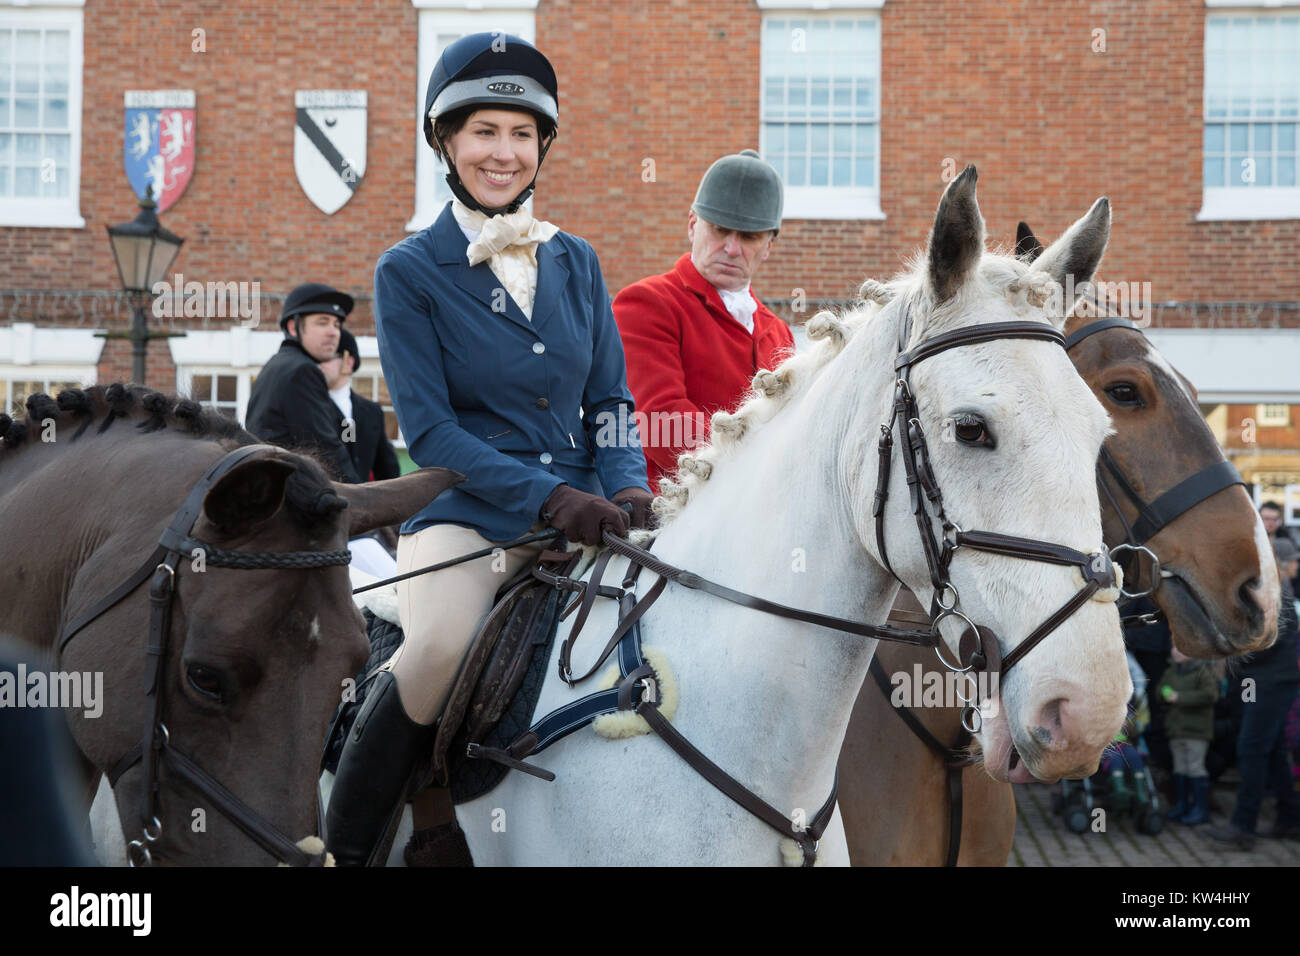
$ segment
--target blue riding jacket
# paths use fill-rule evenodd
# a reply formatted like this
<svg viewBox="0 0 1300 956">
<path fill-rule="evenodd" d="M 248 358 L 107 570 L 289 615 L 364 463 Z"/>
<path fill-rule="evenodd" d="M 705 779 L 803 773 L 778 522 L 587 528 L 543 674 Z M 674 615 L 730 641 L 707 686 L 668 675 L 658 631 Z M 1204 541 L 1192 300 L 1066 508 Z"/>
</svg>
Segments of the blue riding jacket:
<svg viewBox="0 0 1300 956">
<path fill-rule="evenodd" d="M 524 535 L 536 521 L 547 497 L 561 483 L 605 497 L 628 487 L 647 488 L 645 463 L 633 417 L 634 403 L 627 385 L 624 352 L 596 254 L 586 240 L 561 232 L 537 247 L 538 279 L 530 322 L 485 262 L 470 267 L 466 254 L 468 243 L 448 204 L 434 224 L 394 245 L 379 258 L 374 275 L 374 309 L 381 365 L 410 456 L 419 465 L 451 468 L 468 479 L 440 496 L 403 524 L 403 535 L 440 522 L 469 527 L 493 542 Z"/>
</svg>

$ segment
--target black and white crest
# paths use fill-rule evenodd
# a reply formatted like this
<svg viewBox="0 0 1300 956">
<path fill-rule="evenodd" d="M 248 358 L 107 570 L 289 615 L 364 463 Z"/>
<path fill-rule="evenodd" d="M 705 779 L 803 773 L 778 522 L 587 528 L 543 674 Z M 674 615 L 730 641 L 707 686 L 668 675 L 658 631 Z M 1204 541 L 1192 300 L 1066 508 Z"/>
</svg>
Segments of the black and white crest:
<svg viewBox="0 0 1300 956">
<path fill-rule="evenodd" d="M 295 93 L 296 118 L 294 148 L 294 166 L 298 180 L 309 199 L 326 214 L 332 214 L 346 203 L 358 187 L 366 169 L 366 127 L 367 93 L 363 90 L 300 90 Z"/>
</svg>

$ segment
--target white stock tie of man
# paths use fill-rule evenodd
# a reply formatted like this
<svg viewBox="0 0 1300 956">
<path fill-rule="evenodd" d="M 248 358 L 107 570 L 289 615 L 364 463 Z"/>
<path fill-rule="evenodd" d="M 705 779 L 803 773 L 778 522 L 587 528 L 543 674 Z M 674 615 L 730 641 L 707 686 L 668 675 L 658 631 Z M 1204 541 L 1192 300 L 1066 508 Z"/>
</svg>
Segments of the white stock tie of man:
<svg viewBox="0 0 1300 956">
<path fill-rule="evenodd" d="M 719 290 L 720 296 L 729 313 L 752 334 L 754 327 L 753 317 L 757 308 L 757 304 L 750 292 L 749 285 L 738 291 Z"/>
</svg>

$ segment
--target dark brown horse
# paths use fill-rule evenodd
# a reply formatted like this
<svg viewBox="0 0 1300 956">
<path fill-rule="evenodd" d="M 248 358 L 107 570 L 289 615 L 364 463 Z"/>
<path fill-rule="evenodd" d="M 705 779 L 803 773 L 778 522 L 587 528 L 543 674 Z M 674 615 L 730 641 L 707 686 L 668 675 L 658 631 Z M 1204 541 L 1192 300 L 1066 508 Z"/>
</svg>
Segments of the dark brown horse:
<svg viewBox="0 0 1300 956">
<path fill-rule="evenodd" d="M 213 555 L 213 567 L 187 550 L 175 572 L 170 628 L 159 688 L 168 742 L 279 832 L 294 840 L 318 833 L 316 787 L 324 736 L 344 683 L 365 661 L 367 644 L 344 564 L 348 537 L 404 519 L 460 478 L 444 469 L 427 469 L 390 481 L 358 486 L 332 482 L 313 459 L 281 450 L 257 448 L 210 486 L 191 532 Z M 234 449 L 257 444 L 253 435 L 195 403 L 133 387 L 113 386 L 29 397 L 25 421 L 0 416 L 0 590 L 6 606 L 5 629 L 43 655 L 51 671 L 103 674 L 102 716 L 65 708 L 66 723 L 80 754 L 87 800 L 105 773 L 142 741 L 149 722 L 146 652 L 152 584 L 142 583 L 68 639 L 60 655 L 57 640 L 70 623 L 97 605 L 153 553 L 161 533 L 202 475 Z M 163 762 L 159 772 L 158 827 L 142 819 L 145 760 L 126 769 L 114 789 L 126 841 L 137 840 L 147 825 L 157 838 L 148 846 L 155 861 L 196 864 L 266 864 L 273 858 L 227 819 L 220 807 Z M 334 553 L 332 566 L 249 570 L 219 565 L 218 549 L 241 554 Z"/>
<path fill-rule="evenodd" d="M 1159 556 L 1163 573 L 1151 598 L 1166 615 L 1177 647 L 1195 658 L 1220 658 L 1266 647 L 1275 636 L 1278 601 L 1278 574 L 1258 517 L 1243 486 L 1223 487 L 1170 521 L 1145 543 Z M 839 802 L 854 865 L 942 865 L 948 857 L 952 802 L 946 760 L 906 725 L 870 676 L 858 696 L 841 753 Z M 1193 475 L 1225 459 L 1197 406 L 1195 388 L 1163 359 L 1144 336 L 1127 328 L 1107 328 L 1079 340 L 1069 351 L 1076 368 L 1111 415 L 1115 433 L 1104 446 L 1135 493 L 1149 504 Z M 958 865 L 1004 865 L 1014 836 L 1015 806 L 1011 785 L 993 780 L 976 765 L 960 771 L 962 824 Z M 1107 543 L 1119 544 L 1141 516 L 1109 471 L 1102 484 L 1103 526 Z M 885 674 L 945 673 L 931 651 L 902 645 L 881 645 L 875 654 Z M 942 746 L 952 747 L 962 739 L 960 707 L 912 707 L 911 713 Z M 909 594 L 903 594 L 895 612 L 900 623 L 929 622 Z M 1126 567 L 1131 586 L 1150 587 L 1153 568 L 1144 557 Z M 1032 259 L 1043 249 L 1023 223 L 1017 253 Z M 1074 316 L 1066 326 L 1067 337 L 1099 318 L 1092 314 Z"/>
</svg>

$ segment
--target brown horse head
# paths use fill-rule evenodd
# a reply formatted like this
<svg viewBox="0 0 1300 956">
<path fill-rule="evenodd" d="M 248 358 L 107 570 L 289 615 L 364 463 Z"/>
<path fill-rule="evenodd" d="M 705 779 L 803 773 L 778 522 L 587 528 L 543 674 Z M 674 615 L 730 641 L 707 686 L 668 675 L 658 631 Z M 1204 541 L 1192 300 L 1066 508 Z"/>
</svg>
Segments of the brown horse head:
<svg viewBox="0 0 1300 956">
<path fill-rule="evenodd" d="M 1280 598 L 1278 570 L 1261 523 L 1243 486 L 1236 484 L 1217 490 L 1161 527 L 1145 544 L 1160 559 L 1160 576 L 1152 580 L 1153 566 L 1133 553 L 1125 556 L 1130 589 L 1156 587 L 1150 598 L 1165 612 L 1176 645 L 1190 656 L 1205 658 L 1231 656 L 1268 646 L 1274 640 Z M 1137 507 L 1119 483 L 1125 479 L 1137 497 L 1148 504 L 1202 470 L 1226 460 L 1199 408 L 1195 388 L 1157 352 L 1145 336 L 1124 328 L 1112 328 L 1084 338 L 1071 348 L 1072 361 L 1113 419 L 1115 432 L 1104 447 L 1122 474 L 1122 480 L 1107 467 L 1099 471 L 1105 537 L 1112 546 L 1126 540 L 1140 518 Z M 1032 261 L 1043 247 L 1024 223 L 1019 224 L 1016 254 Z M 1106 314 L 1105 303 L 1071 317 L 1065 329 L 1067 336 Z"/>
<path fill-rule="evenodd" d="M 176 571 L 167 652 L 161 673 L 162 717 L 170 744 L 283 834 L 297 839 L 318 833 L 316 787 L 326 728 L 345 684 L 364 663 L 367 645 L 345 566 L 244 570 L 208 561 L 209 552 L 325 552 L 346 549 L 348 537 L 400 521 L 461 478 L 438 468 L 360 487 L 333 482 L 312 458 L 276 449 L 238 463 L 208 490 L 190 535 L 203 546 L 186 550 Z M 150 588 L 142 584 L 71 637 L 60 655 L 56 640 L 65 626 L 93 608 L 146 559 L 192 486 L 228 451 L 257 441 L 235 424 L 190 402 L 136 388 L 114 386 L 29 398 L 26 421 L 0 420 L 5 447 L 0 453 L 0 591 L 14 610 L 9 627 L 28 643 L 47 652 L 53 670 L 103 673 L 103 716 L 66 711 L 68 726 L 84 759 L 88 791 L 146 736 L 150 713 L 146 656 Z M 154 859 L 167 863 L 246 864 L 274 862 L 206 797 L 163 766 L 159 774 L 158 839 L 149 846 Z M 114 788 L 126 840 L 138 840 L 146 824 L 143 763 L 124 771 Z"/>
</svg>

